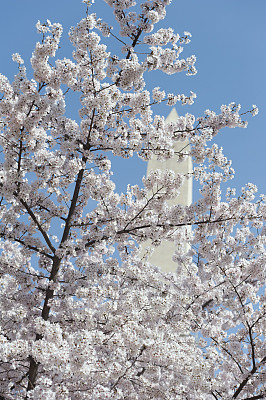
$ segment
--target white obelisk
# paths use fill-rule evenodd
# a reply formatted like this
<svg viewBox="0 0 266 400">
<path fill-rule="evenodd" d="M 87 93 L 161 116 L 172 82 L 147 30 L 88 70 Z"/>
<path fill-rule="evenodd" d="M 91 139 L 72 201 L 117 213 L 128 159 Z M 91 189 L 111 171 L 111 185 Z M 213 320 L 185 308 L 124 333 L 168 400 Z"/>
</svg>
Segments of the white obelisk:
<svg viewBox="0 0 266 400">
<path fill-rule="evenodd" d="M 171 170 L 190 178 L 185 180 L 183 186 L 181 187 L 179 196 L 174 199 L 167 202 L 172 205 L 177 204 L 188 206 L 192 203 L 192 160 L 190 156 L 186 157 L 184 161 L 180 162 L 177 162 L 178 156 L 176 156 L 171 159 L 164 161 L 159 161 L 155 158 L 152 158 L 148 163 L 147 174 L 152 170 L 158 169 L 165 170 Z M 158 267 L 164 272 L 172 272 L 176 270 L 176 263 L 174 263 L 172 259 L 175 248 L 175 243 L 168 241 L 163 241 L 148 258 L 149 262 Z M 181 142 L 175 142 L 175 152 L 182 152 L 187 153 L 189 150 L 189 141 L 183 141 Z M 178 115 L 174 107 L 166 119 L 167 122 L 174 122 L 178 119 Z M 143 252 L 150 244 L 150 242 L 146 242 L 142 246 Z M 188 250 L 188 245 L 184 244 L 187 250 Z"/>
</svg>

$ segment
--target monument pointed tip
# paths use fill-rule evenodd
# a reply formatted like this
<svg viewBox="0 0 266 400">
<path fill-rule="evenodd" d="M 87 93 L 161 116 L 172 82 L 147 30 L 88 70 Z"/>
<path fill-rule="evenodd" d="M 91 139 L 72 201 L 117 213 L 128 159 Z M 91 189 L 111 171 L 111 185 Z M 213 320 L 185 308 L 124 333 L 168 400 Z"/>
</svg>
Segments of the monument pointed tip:
<svg viewBox="0 0 266 400">
<path fill-rule="evenodd" d="M 168 122 L 176 122 L 178 118 L 178 115 L 175 107 L 173 107 L 171 111 L 167 117 L 166 120 Z"/>
</svg>

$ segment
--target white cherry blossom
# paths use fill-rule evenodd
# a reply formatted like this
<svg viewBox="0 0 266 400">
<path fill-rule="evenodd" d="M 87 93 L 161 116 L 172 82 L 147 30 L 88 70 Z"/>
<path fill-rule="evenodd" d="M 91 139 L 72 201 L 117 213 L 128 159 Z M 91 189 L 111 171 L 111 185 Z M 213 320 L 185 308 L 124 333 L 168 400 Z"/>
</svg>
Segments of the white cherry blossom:
<svg viewBox="0 0 266 400">
<path fill-rule="evenodd" d="M 264 224 L 266 216 L 265 196 L 258 196 L 256 187 L 250 182 L 238 193 L 231 187 L 224 191 L 222 184 L 233 179 L 234 171 L 221 147 L 209 141 L 224 128 L 247 127 L 239 104 L 222 105 L 220 114 L 208 109 L 201 118 L 180 110 L 178 120 L 170 123 L 162 116 L 154 114 L 153 105 L 163 102 L 187 107 L 194 102 L 197 94 L 167 93 L 158 85 L 150 92 L 145 85 L 146 74 L 153 69 L 168 74 L 184 72 L 188 75 L 196 74 L 196 56 L 179 57 L 191 39 L 191 33 L 177 34 L 172 28 L 155 30 L 156 24 L 165 18 L 170 0 L 151 0 L 138 3 L 132 0 L 105 0 L 112 9 L 120 31 L 119 39 L 109 24 L 90 11 L 99 6 L 92 1 L 83 0 L 86 6 L 85 16 L 68 34 L 74 49 L 72 58 L 56 58 L 62 32 L 61 24 L 38 21 L 36 27 L 42 38 L 36 45 L 31 60 L 34 76 L 29 78 L 21 56 L 15 52 L 13 59 L 18 65 L 18 72 L 12 83 L 0 74 L 0 144 L 1 148 L 0 179 L 0 400 L 80 400 L 84 399 L 143 400 L 149 399 L 168 400 L 252 400 L 265 398 L 265 331 L 266 311 L 265 300 L 266 230 Z M 145 161 L 155 157 L 163 161 L 175 155 L 175 142 L 190 140 L 190 150 L 185 148 L 177 154 L 180 162 L 190 154 L 194 163 L 193 178 L 199 182 L 201 197 L 190 206 L 170 205 L 189 176 L 169 171 L 154 170 L 142 180 L 142 185 L 128 185 L 125 193 L 118 194 L 112 175 L 112 155 L 128 158 L 135 154 Z M 163 240 L 175 243 L 174 257 L 176 272 L 164 273 L 149 262 L 149 255 Z M 80 95 L 79 119 L 68 118 L 65 110 L 71 91 Z M 140 245 L 148 240 L 152 244 L 144 256 Z M 123 50 L 113 54 L 114 44 L 123 45 Z M 254 104 L 249 112 L 255 116 L 259 111 Z"/>
</svg>

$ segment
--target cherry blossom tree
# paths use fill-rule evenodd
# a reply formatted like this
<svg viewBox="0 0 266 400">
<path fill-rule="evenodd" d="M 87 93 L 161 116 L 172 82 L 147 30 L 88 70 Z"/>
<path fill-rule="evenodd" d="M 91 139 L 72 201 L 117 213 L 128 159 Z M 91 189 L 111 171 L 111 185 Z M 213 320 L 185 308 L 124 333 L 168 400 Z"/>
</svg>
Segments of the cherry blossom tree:
<svg viewBox="0 0 266 400">
<path fill-rule="evenodd" d="M 265 277 L 265 229 L 262 225 L 266 215 L 265 196 L 256 197 L 256 187 L 249 183 L 238 196 L 231 188 L 223 196 L 221 184 L 234 176 L 231 164 L 217 145 L 209 142 L 224 127 L 245 127 L 239 104 L 222 105 L 220 114 L 207 110 L 204 116 L 197 119 L 189 113 L 168 124 L 163 116 L 153 114 L 153 106 L 165 102 L 169 105 L 193 103 L 196 94 L 167 94 L 157 86 L 150 92 L 146 89 L 144 78 L 149 71 L 159 70 L 165 74 L 183 73 L 195 75 L 195 56 L 180 59 L 183 48 L 191 40 L 189 31 L 180 36 L 170 28 L 156 30 L 155 25 L 165 17 L 170 0 L 149 0 L 135 6 L 134 0 L 105 0 L 113 11 L 120 30 L 120 38 L 105 21 L 90 13 L 90 2 L 85 0 L 86 15 L 68 34 L 74 47 L 73 59 L 55 59 L 63 27 L 56 22 L 36 23 L 42 39 L 37 43 L 31 59 L 33 79 L 28 78 L 20 54 L 13 54 L 13 60 L 18 63 L 18 73 L 11 84 L 5 76 L 0 75 L 1 168 L 0 173 L 1 252 L 0 257 L 1 316 L 0 341 L 0 399 L 71 400 L 91 399 L 96 400 L 109 399 L 253 400 L 266 398 L 265 377 L 266 354 L 264 345 L 266 305 L 263 281 Z M 144 162 L 155 156 L 162 160 L 174 157 L 174 142 L 188 139 L 191 144 L 190 152 L 194 163 L 193 178 L 201 184 L 201 198 L 190 206 L 170 205 L 166 201 L 176 197 L 187 176 L 168 171 L 154 171 L 143 179 L 143 186 L 128 186 L 126 193 L 117 194 L 112 177 L 110 155 L 127 158 L 136 153 Z M 148 240 L 155 246 L 166 239 L 175 243 L 176 273 L 162 273 L 141 253 L 141 244 Z M 71 101 L 71 92 L 80 93 L 79 121 L 67 118 L 64 102 Z M 112 54 L 103 43 L 107 38 L 123 48 L 119 56 Z M 184 148 L 178 155 L 180 160 L 188 156 L 188 149 Z M 186 241 L 191 245 L 187 254 L 184 249 Z M 254 105 L 250 111 L 254 116 L 258 110 Z"/>
</svg>

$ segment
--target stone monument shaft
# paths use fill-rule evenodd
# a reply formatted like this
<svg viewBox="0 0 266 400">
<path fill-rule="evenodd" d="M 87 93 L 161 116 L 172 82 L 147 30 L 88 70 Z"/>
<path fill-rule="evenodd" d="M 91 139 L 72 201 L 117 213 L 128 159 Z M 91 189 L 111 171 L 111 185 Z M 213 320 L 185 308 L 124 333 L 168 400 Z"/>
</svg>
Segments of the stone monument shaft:
<svg viewBox="0 0 266 400">
<path fill-rule="evenodd" d="M 164 241 L 157 247 L 156 247 L 152 255 L 148 258 L 151 263 L 159 267 L 164 272 L 176 271 L 176 265 L 173 261 L 172 258 L 175 248 L 174 242 Z M 167 170 L 169 169 L 186 176 L 192 173 L 192 160 L 190 156 L 181 162 L 178 162 L 178 155 L 177 155 L 170 159 L 165 161 L 159 161 L 155 158 L 152 158 L 148 163 L 147 174 L 151 171 L 156 169 Z M 181 187 L 179 196 L 168 202 L 172 205 L 177 204 L 188 206 L 192 203 L 192 175 L 190 178 L 185 180 L 183 186 Z M 189 150 L 189 141 L 175 142 L 175 151 L 177 152 Z M 167 122 L 176 122 L 178 115 L 174 107 L 166 119 Z M 142 247 L 144 251 L 150 244 L 150 242 L 146 242 Z M 186 248 L 188 251 L 188 245 L 185 244 Z"/>
</svg>

